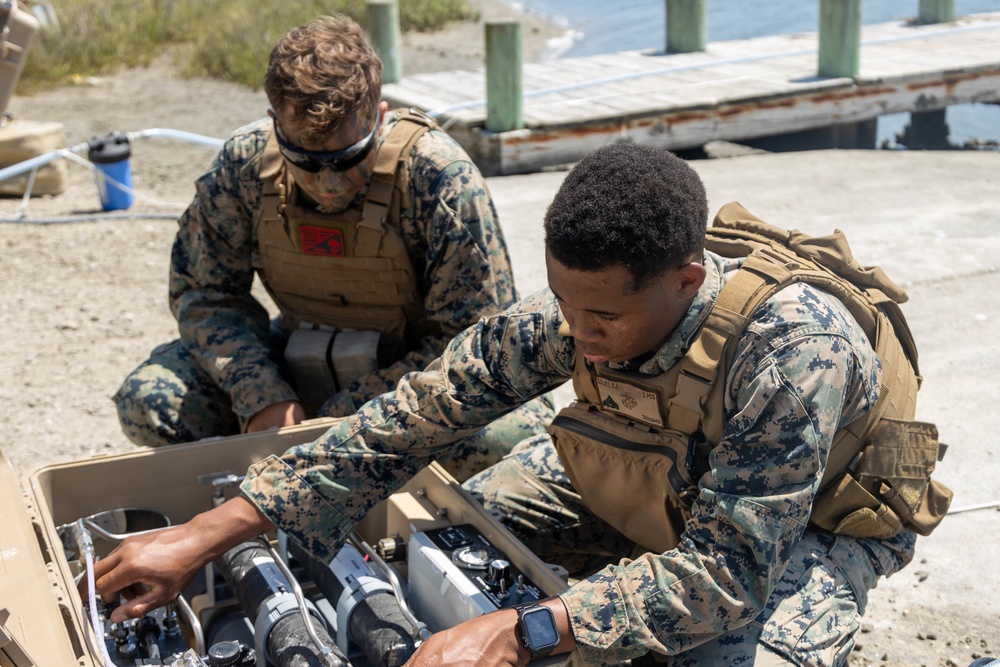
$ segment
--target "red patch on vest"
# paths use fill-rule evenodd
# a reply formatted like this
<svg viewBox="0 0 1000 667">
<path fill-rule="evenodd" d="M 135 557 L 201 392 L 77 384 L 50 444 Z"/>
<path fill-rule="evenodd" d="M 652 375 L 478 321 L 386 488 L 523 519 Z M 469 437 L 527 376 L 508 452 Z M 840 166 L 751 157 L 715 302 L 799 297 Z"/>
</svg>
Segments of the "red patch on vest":
<svg viewBox="0 0 1000 667">
<path fill-rule="evenodd" d="M 345 251 L 342 230 L 315 226 L 303 225 L 300 229 L 300 238 L 303 254 L 338 257 L 345 257 Z"/>
</svg>

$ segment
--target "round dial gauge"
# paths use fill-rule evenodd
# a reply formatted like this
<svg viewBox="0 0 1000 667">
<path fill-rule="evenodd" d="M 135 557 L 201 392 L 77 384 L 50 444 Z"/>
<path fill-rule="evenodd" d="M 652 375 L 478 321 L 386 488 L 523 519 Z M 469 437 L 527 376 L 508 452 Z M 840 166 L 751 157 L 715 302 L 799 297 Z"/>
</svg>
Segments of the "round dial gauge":
<svg viewBox="0 0 1000 667">
<path fill-rule="evenodd" d="M 485 570 L 491 561 L 497 558 L 497 552 L 484 546 L 474 545 L 460 548 L 452 553 L 453 562 L 464 568 L 476 570 Z"/>
</svg>

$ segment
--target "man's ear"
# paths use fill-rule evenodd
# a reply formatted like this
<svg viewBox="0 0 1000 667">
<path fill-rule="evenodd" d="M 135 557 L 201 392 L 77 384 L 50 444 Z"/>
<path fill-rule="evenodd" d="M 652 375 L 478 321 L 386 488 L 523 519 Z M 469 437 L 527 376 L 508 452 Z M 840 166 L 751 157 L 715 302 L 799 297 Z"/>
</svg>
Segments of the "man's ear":
<svg viewBox="0 0 1000 667">
<path fill-rule="evenodd" d="M 696 294 L 706 279 L 707 271 L 701 261 L 692 261 L 682 266 L 678 269 L 679 283 L 679 290 L 681 298 L 691 298 Z"/>
</svg>

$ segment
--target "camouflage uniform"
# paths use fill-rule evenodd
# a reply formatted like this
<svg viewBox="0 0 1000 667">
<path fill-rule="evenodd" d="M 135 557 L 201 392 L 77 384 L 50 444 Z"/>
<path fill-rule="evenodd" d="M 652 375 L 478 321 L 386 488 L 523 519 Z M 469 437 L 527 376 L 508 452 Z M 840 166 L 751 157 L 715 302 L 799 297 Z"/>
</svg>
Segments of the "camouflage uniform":
<svg viewBox="0 0 1000 667">
<path fill-rule="evenodd" d="M 208 172 L 196 182 L 197 195 L 180 220 L 171 260 L 169 302 L 179 326 L 181 339 L 156 348 L 150 358 L 127 378 L 114 397 L 125 434 L 134 442 L 149 446 L 239 433 L 253 415 L 276 402 L 298 399 L 281 358 L 287 335 L 250 293 L 255 270 L 261 266 L 256 232 L 262 204 L 261 156 L 274 127 L 268 117 L 237 130 L 228 140 Z M 484 179 L 463 150 L 442 131 L 431 131 L 419 138 L 409 160 L 410 207 L 400 212 L 400 233 L 418 277 L 428 318 L 440 326 L 441 333 L 423 337 L 420 345 L 388 367 L 363 376 L 327 401 L 318 414 L 344 417 L 375 396 L 392 389 L 403 374 L 420 369 L 441 353 L 450 337 L 486 315 L 496 314 L 517 300 L 507 247 Z M 527 405 L 515 415 L 460 444 L 465 468 L 451 467 L 462 478 L 501 458 L 515 442 L 543 430 L 553 416 L 548 399 Z M 387 114 L 379 139 L 381 145 L 399 117 L 397 112 Z M 447 261 L 450 280 L 438 275 L 438 267 Z"/>
<path fill-rule="evenodd" d="M 543 436 L 518 446 L 505 460 L 466 484 L 485 493 L 487 506 L 503 510 L 506 524 L 543 558 L 568 564 L 584 576 L 562 593 L 578 648 L 576 664 L 614 664 L 652 652 L 670 656 L 671 665 L 845 664 L 870 590 L 879 576 L 892 574 L 911 559 L 916 536 L 907 530 L 888 540 L 841 538 L 806 525 L 835 431 L 869 409 L 877 398 L 881 367 L 864 333 L 840 302 L 807 284 L 795 284 L 780 291 L 753 316 L 726 377 L 726 426 L 723 439 L 713 450 L 679 546 L 664 553 L 644 553 L 590 514 L 568 482 L 550 443 Z M 253 465 L 241 490 L 270 519 L 320 555 L 329 555 L 362 517 L 453 440 L 571 377 L 574 361 L 574 339 L 557 335 L 562 318 L 552 293 L 544 291 L 458 335 L 427 372 L 407 376 L 394 393 L 380 397 L 316 441 Z M 742 262 L 704 253 L 708 276 L 685 316 L 661 349 L 627 367 L 648 374 L 661 374 L 679 361 L 722 287 Z"/>
</svg>

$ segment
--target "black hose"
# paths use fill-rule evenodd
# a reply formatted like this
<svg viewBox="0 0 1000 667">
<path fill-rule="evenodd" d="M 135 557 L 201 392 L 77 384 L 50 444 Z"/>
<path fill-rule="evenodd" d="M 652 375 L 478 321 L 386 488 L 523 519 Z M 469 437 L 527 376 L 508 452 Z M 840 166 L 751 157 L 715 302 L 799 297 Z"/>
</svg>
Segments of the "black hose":
<svg viewBox="0 0 1000 667">
<path fill-rule="evenodd" d="M 416 650 L 412 626 L 405 616 L 394 594 L 387 591 L 376 591 L 357 603 L 351 611 L 348 626 L 352 642 L 360 648 L 370 664 L 376 667 L 400 667 L 406 663 Z M 329 602 L 336 608 L 345 587 L 329 566 L 315 558 L 291 540 L 288 551 L 300 564 Z"/>
<path fill-rule="evenodd" d="M 279 595 L 292 595 L 292 587 L 274 562 L 269 550 L 257 540 L 241 543 L 215 560 L 215 567 L 222 575 L 238 600 L 243 611 L 252 621 L 256 620 L 263 606 L 272 598 Z M 263 643 L 270 661 L 277 667 L 321 667 L 324 663 L 310 637 L 298 606 L 294 610 L 285 614 L 275 621 Z M 315 631 L 321 642 L 334 649 L 337 656 L 345 665 L 349 664 L 346 657 L 336 650 L 336 645 L 318 618 L 314 624 Z"/>
</svg>

